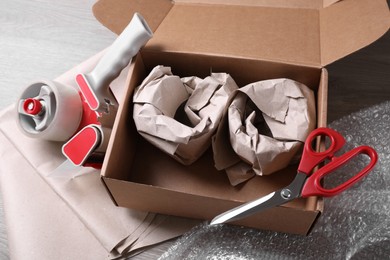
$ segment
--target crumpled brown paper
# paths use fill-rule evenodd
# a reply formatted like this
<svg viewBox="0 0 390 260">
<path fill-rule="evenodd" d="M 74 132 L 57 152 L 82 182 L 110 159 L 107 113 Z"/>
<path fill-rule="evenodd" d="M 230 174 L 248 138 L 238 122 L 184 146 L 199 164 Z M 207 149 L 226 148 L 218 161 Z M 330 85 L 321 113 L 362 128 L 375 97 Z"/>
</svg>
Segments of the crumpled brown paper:
<svg viewBox="0 0 390 260">
<path fill-rule="evenodd" d="M 313 92 L 306 86 L 298 82 L 288 79 L 273 79 L 253 83 L 241 88 L 230 98 L 228 107 L 219 127 L 216 135 L 213 140 L 213 146 L 215 165 L 217 169 L 226 171 L 232 185 L 236 185 L 249 179 L 256 175 L 269 175 L 287 166 L 301 148 L 307 136 L 315 128 L 315 102 Z"/>
<path fill-rule="evenodd" d="M 238 87 L 232 78 L 227 73 L 212 73 L 210 76 L 203 79 L 195 77 L 180 78 L 172 74 L 170 67 L 156 66 L 142 83 L 135 91 L 133 99 L 134 107 L 134 120 L 138 131 L 145 139 L 170 155 L 178 161 L 185 165 L 189 165 L 198 159 L 207 149 L 211 143 L 211 137 L 215 132 L 222 117 L 223 112 L 230 94 L 234 92 Z"/>
</svg>

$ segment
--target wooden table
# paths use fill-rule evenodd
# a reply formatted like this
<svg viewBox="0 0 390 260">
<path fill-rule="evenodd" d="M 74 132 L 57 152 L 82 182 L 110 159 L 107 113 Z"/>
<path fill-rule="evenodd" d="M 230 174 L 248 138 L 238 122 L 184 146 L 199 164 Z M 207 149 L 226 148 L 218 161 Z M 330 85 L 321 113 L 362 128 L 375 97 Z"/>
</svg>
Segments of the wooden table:
<svg viewBox="0 0 390 260">
<path fill-rule="evenodd" d="M 0 8 L 0 110 L 15 102 L 24 86 L 33 80 L 41 78 L 53 79 L 109 45 L 115 39 L 115 35 L 96 21 L 91 10 L 94 0 L 68 0 L 64 1 L 36 0 L 1 0 Z M 390 99 L 390 31 L 379 40 L 370 46 L 328 66 L 329 74 L 328 123 L 338 119 L 350 113 Z M 2 210 L 0 210 L 0 259 L 7 259 L 8 253 L 6 236 Z M 155 247 L 133 259 L 155 259 L 165 251 L 173 242 L 171 241 Z"/>
</svg>

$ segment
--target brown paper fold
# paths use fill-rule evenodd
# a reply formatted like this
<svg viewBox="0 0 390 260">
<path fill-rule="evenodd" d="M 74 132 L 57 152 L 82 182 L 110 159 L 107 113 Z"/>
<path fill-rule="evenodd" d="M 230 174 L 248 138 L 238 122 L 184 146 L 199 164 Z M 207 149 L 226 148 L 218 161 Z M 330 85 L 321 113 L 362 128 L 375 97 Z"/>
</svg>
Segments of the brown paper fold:
<svg viewBox="0 0 390 260">
<path fill-rule="evenodd" d="M 315 128 L 315 102 L 313 92 L 303 84 L 289 79 L 273 79 L 252 83 L 239 89 L 230 99 L 223 118 L 213 142 L 213 146 L 215 165 L 218 170 L 225 170 L 232 185 L 236 185 L 249 179 L 256 175 L 268 175 L 284 168 L 289 164 L 300 149 L 307 136 Z"/>
<path fill-rule="evenodd" d="M 189 77 L 180 79 L 178 76 L 173 75 L 169 67 L 157 66 L 151 72 L 142 83 L 135 91 L 133 99 L 134 107 L 134 119 L 138 132 L 147 140 L 183 164 L 188 165 L 197 160 L 209 147 L 211 143 L 211 136 L 215 133 L 221 118 L 229 96 L 238 88 L 233 79 L 227 73 L 214 73 L 210 76 L 203 79 L 195 77 Z"/>
</svg>

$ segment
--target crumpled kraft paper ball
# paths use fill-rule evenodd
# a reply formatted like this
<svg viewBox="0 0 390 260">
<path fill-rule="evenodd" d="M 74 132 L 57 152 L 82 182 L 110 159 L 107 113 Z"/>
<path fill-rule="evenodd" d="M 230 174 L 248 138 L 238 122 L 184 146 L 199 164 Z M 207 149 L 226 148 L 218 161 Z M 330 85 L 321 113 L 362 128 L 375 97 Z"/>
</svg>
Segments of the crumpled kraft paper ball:
<svg viewBox="0 0 390 260">
<path fill-rule="evenodd" d="M 133 98 L 134 108 L 133 115 L 136 127 L 138 131 L 145 139 L 183 164 L 188 165 L 195 161 L 208 149 L 211 144 L 211 136 L 215 133 L 223 114 L 227 102 L 229 97 L 238 87 L 232 78 L 227 73 L 212 73 L 211 76 L 202 79 L 195 77 L 180 78 L 172 74 L 170 67 L 160 66 L 156 66 L 144 80 L 140 86 L 136 88 Z"/>
<path fill-rule="evenodd" d="M 249 84 L 237 91 L 229 100 L 229 104 L 213 142 L 214 159 L 216 168 L 220 170 L 225 170 L 232 185 L 236 185 L 245 181 L 256 175 L 269 175 L 288 166 L 301 148 L 307 136 L 314 129 L 316 121 L 314 93 L 308 87 L 298 82 L 288 79 L 272 79 Z"/>
</svg>

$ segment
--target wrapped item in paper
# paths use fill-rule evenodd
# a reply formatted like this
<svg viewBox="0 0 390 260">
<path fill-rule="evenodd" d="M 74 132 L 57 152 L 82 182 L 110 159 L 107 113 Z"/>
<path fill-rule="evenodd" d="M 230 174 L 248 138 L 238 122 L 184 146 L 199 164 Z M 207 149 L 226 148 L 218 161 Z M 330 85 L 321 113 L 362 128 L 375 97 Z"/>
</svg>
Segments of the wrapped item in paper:
<svg viewBox="0 0 390 260">
<path fill-rule="evenodd" d="M 211 138 L 218 126 L 229 97 L 238 87 L 232 78 L 227 73 L 212 73 L 210 76 L 203 79 L 196 77 L 192 77 L 180 78 L 172 74 L 170 67 L 156 66 L 135 91 L 133 99 L 134 107 L 134 120 L 138 131 L 145 139 L 183 164 L 188 165 L 197 160 L 207 149 L 211 143 Z"/>
<path fill-rule="evenodd" d="M 220 170 L 225 170 L 232 185 L 236 185 L 245 181 L 256 175 L 268 175 L 284 168 L 290 163 L 301 148 L 307 136 L 315 128 L 315 102 L 313 92 L 306 86 L 298 82 L 288 79 L 271 79 L 250 84 L 240 89 L 229 99 L 228 106 L 213 142 L 214 159 L 216 168 Z"/>
</svg>

